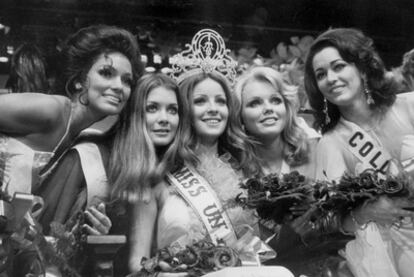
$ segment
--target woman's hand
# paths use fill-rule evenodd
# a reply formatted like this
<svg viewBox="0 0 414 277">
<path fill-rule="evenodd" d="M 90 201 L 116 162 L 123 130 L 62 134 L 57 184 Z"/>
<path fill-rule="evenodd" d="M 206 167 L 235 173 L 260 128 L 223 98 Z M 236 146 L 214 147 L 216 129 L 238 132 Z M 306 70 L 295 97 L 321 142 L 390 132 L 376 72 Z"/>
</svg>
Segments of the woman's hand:
<svg viewBox="0 0 414 277">
<path fill-rule="evenodd" d="M 313 206 L 313 207 L 308 206 L 306 207 L 300 206 L 302 207 L 292 207 L 291 210 L 293 215 L 295 215 L 302 214 L 299 216 L 290 223 L 290 227 L 299 235 L 302 237 L 307 234 L 308 234 L 316 228 L 315 224 L 311 221 L 311 217 L 317 208 L 317 207 Z"/>
<path fill-rule="evenodd" d="M 363 225 L 371 221 L 375 222 L 382 225 L 391 225 L 401 221 L 405 217 L 414 217 L 414 212 L 402 209 L 405 207 L 409 207 L 414 204 L 409 202 L 405 199 L 397 198 L 390 198 L 386 196 L 381 196 L 375 201 L 371 202 L 367 202 L 359 208 L 355 209 L 352 213 L 351 217 L 354 217 L 355 224 Z"/>
<path fill-rule="evenodd" d="M 159 277 L 183 277 L 189 275 L 185 272 L 176 272 L 172 273 L 171 271 L 173 270 L 171 266 L 167 263 L 163 261 L 159 261 L 158 265 L 162 271 L 156 276 Z M 187 268 L 187 266 L 185 265 L 181 265 L 180 268 L 182 270 L 186 270 Z"/>
<path fill-rule="evenodd" d="M 106 215 L 105 204 L 101 202 L 101 203 L 96 206 L 97 207 L 93 206 L 88 207 L 85 213 L 86 216 L 91 225 L 85 224 L 83 226 L 90 235 L 104 235 L 108 234 L 111 227 L 112 227 L 112 223 L 108 216 Z"/>
</svg>

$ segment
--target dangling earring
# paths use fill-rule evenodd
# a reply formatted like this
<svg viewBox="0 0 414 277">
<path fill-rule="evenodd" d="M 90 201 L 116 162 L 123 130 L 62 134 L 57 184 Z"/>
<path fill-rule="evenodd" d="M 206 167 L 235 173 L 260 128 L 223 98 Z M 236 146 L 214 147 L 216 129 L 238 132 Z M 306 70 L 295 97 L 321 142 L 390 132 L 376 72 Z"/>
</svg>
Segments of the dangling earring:
<svg viewBox="0 0 414 277">
<path fill-rule="evenodd" d="M 326 98 L 324 98 L 324 103 L 323 112 L 325 115 L 325 125 L 328 125 L 331 121 L 328 111 L 328 104 Z"/>
<path fill-rule="evenodd" d="M 75 85 L 75 89 L 79 91 L 80 90 L 82 89 L 82 85 L 80 83 L 76 83 Z"/>
<path fill-rule="evenodd" d="M 368 86 L 368 83 L 366 79 L 364 77 L 364 92 L 366 96 L 368 106 L 369 105 L 371 105 L 375 103 L 374 98 L 373 100 L 372 94 Z"/>
</svg>

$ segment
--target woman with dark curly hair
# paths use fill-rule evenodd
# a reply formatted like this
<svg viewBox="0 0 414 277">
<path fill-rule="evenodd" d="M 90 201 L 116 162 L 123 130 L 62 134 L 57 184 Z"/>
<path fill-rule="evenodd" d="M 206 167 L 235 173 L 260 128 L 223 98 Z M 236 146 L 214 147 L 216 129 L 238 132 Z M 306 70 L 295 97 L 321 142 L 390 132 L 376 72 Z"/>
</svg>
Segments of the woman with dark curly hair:
<svg viewBox="0 0 414 277">
<path fill-rule="evenodd" d="M 133 35 L 125 29 L 111 26 L 96 25 L 81 29 L 69 37 L 62 50 L 65 87 L 68 97 L 38 93 L 30 93 L 8 94 L 0 96 L 0 185 L 12 196 L 15 192 L 32 193 L 43 196 L 45 204 L 42 212 L 58 213 L 58 211 L 72 208 L 70 200 L 76 198 L 78 189 L 82 189 L 83 174 L 78 165 L 80 156 L 74 151 L 69 151 L 78 140 L 80 132 L 94 123 L 110 115 L 118 115 L 127 104 L 141 70 L 138 45 Z M 87 231 L 91 234 L 106 234 L 111 227 L 102 204 L 88 212 L 89 227 Z M 24 265 L 33 266 L 37 259 L 25 258 L 26 251 L 22 251 L 22 256 L 15 259 L 15 272 L 9 276 L 22 276 L 29 273 Z M 55 178 L 56 182 L 47 182 L 47 177 Z M 79 179 L 79 185 L 67 187 L 68 183 L 76 184 Z M 105 179 L 99 179 L 100 185 L 104 184 Z M 95 163 L 90 163 L 88 168 L 93 168 Z M 51 188 L 44 193 L 40 190 Z M 96 146 L 96 154 L 100 153 Z M 36 275 L 39 272 L 30 272 Z"/>
<path fill-rule="evenodd" d="M 305 87 L 316 116 L 315 125 L 324 133 L 317 148 L 317 177 L 321 179 L 337 180 L 346 172 L 356 175 L 367 169 L 374 169 L 380 176 L 398 172 L 400 168 L 410 172 L 409 166 L 414 157 L 414 124 L 414 93 L 396 94 L 396 86 L 385 70 L 385 66 L 375 49 L 371 39 L 358 30 L 344 28 L 329 30 L 320 35 L 311 46 L 305 65 Z M 413 222 L 405 223 L 401 221 L 404 217 L 412 217 L 413 213 L 403 208 L 412 205 L 401 200 L 396 201 L 386 197 L 382 197 L 375 201 L 370 201 L 352 211 L 341 221 L 344 231 L 355 232 L 357 240 L 347 246 L 347 258 L 353 272 L 357 276 L 410 276 L 411 272 L 414 253 L 411 247 L 407 256 L 405 244 L 413 245 Z M 377 257 L 370 260 L 371 256 L 357 251 L 358 247 L 370 253 L 377 252 Z M 400 244 L 393 239 L 403 233 L 409 237 L 399 240 Z M 396 221 L 400 227 L 401 233 L 390 228 Z M 381 266 L 382 273 L 370 271 Z M 366 269 L 369 275 L 360 275 Z M 369 244 L 372 249 L 365 249 Z M 363 244 L 367 239 L 371 242 Z"/>
<path fill-rule="evenodd" d="M 109 115 L 118 115 L 126 104 L 133 89 L 138 75 L 141 70 L 138 57 L 139 49 L 134 36 L 126 30 L 115 27 L 99 25 L 84 28 L 69 37 L 62 52 L 64 57 L 64 76 L 66 91 L 69 97 L 36 93 L 0 94 L 0 150 L 2 161 L 0 184 L 7 185 L 11 196 L 15 192 L 31 192 L 33 185 L 39 182 L 59 159 L 74 143 L 75 139 L 82 130 Z M 50 161 L 49 166 L 45 166 Z"/>
</svg>

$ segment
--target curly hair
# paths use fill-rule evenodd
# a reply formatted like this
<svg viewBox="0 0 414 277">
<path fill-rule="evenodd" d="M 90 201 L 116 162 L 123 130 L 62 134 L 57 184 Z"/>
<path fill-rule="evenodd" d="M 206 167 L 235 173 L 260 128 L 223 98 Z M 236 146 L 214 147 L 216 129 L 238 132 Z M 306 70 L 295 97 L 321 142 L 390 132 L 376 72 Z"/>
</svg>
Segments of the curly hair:
<svg viewBox="0 0 414 277">
<path fill-rule="evenodd" d="M 207 73 L 202 72 L 185 78 L 179 85 L 181 94 L 184 101 L 184 104 L 191 112 L 193 108 L 193 96 L 194 88 L 201 82 L 207 79 L 210 79 L 217 82 L 224 90 L 227 101 L 227 105 L 229 112 L 229 116 L 225 132 L 218 138 L 218 145 L 220 153 L 229 152 L 238 162 L 238 169 L 241 169 L 246 176 L 249 176 L 258 172 L 258 168 L 254 162 L 255 160 L 253 156 L 254 142 L 249 139 L 247 135 L 243 132 L 240 118 L 238 113 L 240 104 L 231 91 L 228 81 L 220 74 L 215 72 Z M 182 138 L 184 144 L 189 146 L 192 151 L 192 154 L 187 161 L 195 165 L 199 162 L 193 150 L 195 149 L 199 143 L 199 139 L 193 126 L 191 116 L 188 116 L 183 119 L 183 127 L 185 131 Z"/>
<path fill-rule="evenodd" d="M 328 111 L 331 122 L 325 125 L 325 114 L 323 113 L 324 103 L 324 98 L 318 87 L 313 67 L 313 62 L 314 56 L 326 47 L 335 47 L 345 62 L 354 64 L 362 74 L 366 75 L 367 84 L 375 103 L 370 105 L 370 109 L 377 110 L 382 110 L 386 109 L 393 104 L 396 98 L 395 94 L 395 82 L 387 73 L 384 63 L 375 49 L 373 40 L 365 35 L 362 31 L 351 28 L 339 28 L 335 29 L 331 29 L 318 36 L 311 46 L 306 59 L 305 66 L 305 78 L 304 76 L 305 89 L 311 106 L 315 113 L 315 118 L 314 127 L 324 133 L 335 127 L 340 117 L 340 112 L 337 106 L 328 101 Z"/>
<path fill-rule="evenodd" d="M 297 88 L 284 82 L 281 73 L 269 67 L 254 67 L 239 78 L 236 85 L 235 91 L 237 96 L 242 104 L 242 94 L 245 87 L 249 82 L 255 81 L 267 83 L 273 87 L 275 91 L 279 92 L 283 98 L 287 114 L 286 119 L 286 125 L 281 134 L 281 138 L 285 145 L 283 152 L 283 158 L 289 165 L 294 166 L 305 164 L 309 159 L 309 148 L 305 132 L 299 127 L 295 105 L 295 99 L 297 91 Z M 254 137 L 246 128 L 246 133 L 250 135 L 253 139 L 258 140 L 258 138 Z M 242 107 L 239 112 L 242 113 Z"/>
<path fill-rule="evenodd" d="M 179 93 L 177 84 L 171 79 L 165 75 L 160 73 L 154 74 L 147 74 L 141 77 L 138 81 L 136 91 L 132 94 L 127 106 L 123 111 L 120 119 L 113 131 L 115 134 L 109 166 L 109 181 L 113 184 L 112 193 L 112 198 L 118 198 L 128 192 L 135 192 L 142 196 L 145 189 L 155 185 L 160 182 L 167 172 L 182 165 L 183 159 L 190 156 L 188 146 L 183 145 L 180 138 L 183 131 L 181 120 L 186 115 L 185 107 Z M 146 103 L 149 93 L 158 87 L 162 87 L 175 92 L 177 98 L 178 108 L 178 113 L 180 121 L 178 126 L 176 135 L 171 143 L 161 149 L 155 147 L 148 133 L 146 125 Z"/>
<path fill-rule="evenodd" d="M 133 76 L 133 84 L 130 90 L 133 90 L 137 79 L 142 75 L 143 67 L 140 61 L 140 51 L 135 37 L 128 31 L 119 27 L 103 25 L 93 25 L 81 29 L 69 37 L 64 44 L 62 51 L 62 59 L 64 63 L 61 83 L 63 84 L 67 94 L 71 96 L 79 92 L 74 85 L 78 82 L 83 83 L 86 79 L 87 74 L 92 66 L 101 54 L 109 54 L 117 51 L 127 57 L 131 64 Z"/>
</svg>

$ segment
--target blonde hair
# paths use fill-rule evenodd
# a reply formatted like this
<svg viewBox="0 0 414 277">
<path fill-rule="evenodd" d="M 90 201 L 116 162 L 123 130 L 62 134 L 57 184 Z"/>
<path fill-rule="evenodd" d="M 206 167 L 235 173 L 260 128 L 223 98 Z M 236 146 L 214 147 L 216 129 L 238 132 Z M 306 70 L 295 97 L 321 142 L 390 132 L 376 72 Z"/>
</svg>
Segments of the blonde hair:
<svg viewBox="0 0 414 277">
<path fill-rule="evenodd" d="M 289 165 L 294 166 L 300 165 L 305 163 L 309 160 L 308 153 L 309 149 L 306 134 L 299 126 L 298 121 L 296 104 L 297 98 L 297 87 L 295 86 L 289 85 L 284 81 L 281 73 L 269 67 L 254 67 L 239 78 L 235 87 L 235 91 L 236 95 L 242 104 L 242 93 L 245 87 L 249 82 L 256 81 L 267 83 L 271 85 L 274 89 L 280 93 L 284 100 L 287 113 L 287 122 L 285 127 L 281 134 L 281 138 L 285 145 L 283 152 L 283 158 Z M 253 139 L 257 139 L 246 130 L 246 133 L 253 137 Z M 243 108 L 241 104 L 240 115 Z"/>
</svg>

